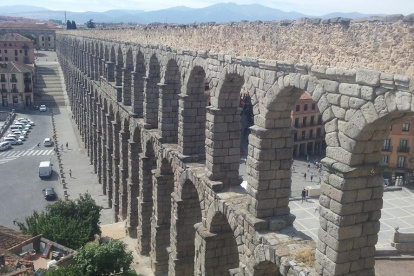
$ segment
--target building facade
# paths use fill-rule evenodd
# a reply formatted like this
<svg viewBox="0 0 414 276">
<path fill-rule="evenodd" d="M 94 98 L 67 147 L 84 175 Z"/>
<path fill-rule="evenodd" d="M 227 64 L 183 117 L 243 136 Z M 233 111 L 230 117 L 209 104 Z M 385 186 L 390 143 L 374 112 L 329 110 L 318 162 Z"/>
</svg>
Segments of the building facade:
<svg viewBox="0 0 414 276">
<path fill-rule="evenodd" d="M 384 174 L 384 178 L 388 179 L 392 179 L 396 177 L 402 176 L 405 181 L 409 182 L 413 182 L 412 175 L 414 167 L 413 157 L 414 155 L 414 116 L 406 119 L 403 123 L 394 125 L 390 128 L 390 132 L 388 136 L 384 141 L 384 144 L 381 152 L 382 156 L 381 163 L 388 166 Z"/>
<path fill-rule="evenodd" d="M 34 47 L 38 50 L 55 50 L 56 28 L 47 24 L 41 23 L 37 24 L 31 23 L 10 23 L 4 22 L 6 23 L 0 23 L 0 34 L 14 33 L 18 33 L 26 36 L 30 36 L 34 42 Z"/>
<path fill-rule="evenodd" d="M 6 62 L 10 61 L 14 61 L 27 64 L 34 64 L 34 41 L 17 33 L 8 33 L 6 34 L 0 35 L 0 62 L 4 61 Z"/>
<path fill-rule="evenodd" d="M 32 105 L 34 98 L 33 91 L 33 87 L 34 67 L 35 66 L 16 62 L 12 61 L 10 62 L 6 62 L 0 63 L 0 88 L 3 108 L 16 108 L 23 109 L 27 107 Z"/>
<path fill-rule="evenodd" d="M 311 96 L 307 93 L 303 93 L 301 96 L 292 112 L 292 125 L 296 128 L 297 132 L 294 135 L 294 142 L 293 153 L 294 157 L 310 155 L 322 155 L 325 147 L 325 143 L 324 139 L 325 135 L 323 126 L 322 117 L 317 106 L 317 103 L 313 101 Z"/>
</svg>

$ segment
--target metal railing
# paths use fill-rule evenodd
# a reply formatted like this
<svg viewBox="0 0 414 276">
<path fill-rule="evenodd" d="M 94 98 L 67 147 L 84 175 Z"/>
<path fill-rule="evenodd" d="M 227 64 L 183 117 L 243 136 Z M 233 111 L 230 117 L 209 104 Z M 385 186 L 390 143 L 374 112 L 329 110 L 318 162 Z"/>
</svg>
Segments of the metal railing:
<svg viewBox="0 0 414 276">
<path fill-rule="evenodd" d="M 17 79 L 12 79 L 14 78 L 10 79 L 10 82 L 17 82 Z"/>
<path fill-rule="evenodd" d="M 393 147 L 391 146 L 387 146 L 389 147 L 384 147 L 383 146 L 382 151 L 392 152 L 393 151 Z"/>
<path fill-rule="evenodd" d="M 410 149 L 410 147 L 403 146 L 399 146 L 398 148 L 398 152 L 403 152 L 408 153 Z"/>
</svg>

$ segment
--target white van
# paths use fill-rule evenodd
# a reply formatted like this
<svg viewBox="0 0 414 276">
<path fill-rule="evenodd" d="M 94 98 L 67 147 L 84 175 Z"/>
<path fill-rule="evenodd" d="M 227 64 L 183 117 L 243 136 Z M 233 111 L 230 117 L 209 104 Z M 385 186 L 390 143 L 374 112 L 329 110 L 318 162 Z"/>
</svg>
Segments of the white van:
<svg viewBox="0 0 414 276">
<path fill-rule="evenodd" d="M 18 145 L 22 144 L 22 141 L 18 139 L 16 139 L 12 137 L 4 137 L 3 140 L 4 142 L 8 142 L 12 145 Z"/>
<path fill-rule="evenodd" d="M 52 167 L 53 166 L 50 161 L 42 161 L 44 162 L 40 162 L 39 169 L 39 177 L 42 178 L 50 177 L 52 173 L 53 172 Z"/>
<path fill-rule="evenodd" d="M 10 128 L 11 132 L 13 130 L 23 130 L 23 126 L 21 125 L 12 125 Z"/>
</svg>

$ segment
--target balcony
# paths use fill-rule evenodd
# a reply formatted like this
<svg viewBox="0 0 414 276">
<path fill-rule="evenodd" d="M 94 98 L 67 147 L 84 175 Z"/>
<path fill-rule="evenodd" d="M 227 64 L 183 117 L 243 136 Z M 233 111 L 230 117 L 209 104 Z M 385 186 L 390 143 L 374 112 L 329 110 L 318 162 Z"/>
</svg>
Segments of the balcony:
<svg viewBox="0 0 414 276">
<path fill-rule="evenodd" d="M 386 146 L 388 147 L 384 147 L 383 146 L 382 151 L 391 152 L 393 151 L 393 147 L 391 146 Z"/>
<path fill-rule="evenodd" d="M 7 93 L 8 92 L 7 89 L 1 89 L 1 93 Z"/>
<path fill-rule="evenodd" d="M 24 83 L 31 83 L 31 78 L 24 78 Z"/>
<path fill-rule="evenodd" d="M 14 93 L 18 93 L 18 89 L 12 89 L 11 92 Z"/>
<path fill-rule="evenodd" d="M 404 146 L 399 146 L 398 148 L 398 152 L 408 153 L 410 149 L 410 147 Z"/>
<path fill-rule="evenodd" d="M 1 78 L 0 81 L 1 82 L 6 82 L 6 79 L 5 78 Z"/>
<path fill-rule="evenodd" d="M 12 79 L 14 78 L 10 79 L 10 82 L 17 82 L 17 79 Z"/>
</svg>

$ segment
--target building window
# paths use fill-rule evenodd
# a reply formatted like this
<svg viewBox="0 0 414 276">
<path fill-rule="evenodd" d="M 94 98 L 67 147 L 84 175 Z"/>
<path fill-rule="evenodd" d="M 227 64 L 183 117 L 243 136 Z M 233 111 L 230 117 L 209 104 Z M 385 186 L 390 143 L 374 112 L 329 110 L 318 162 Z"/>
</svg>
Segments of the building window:
<svg viewBox="0 0 414 276">
<path fill-rule="evenodd" d="M 316 108 L 316 104 L 314 102 L 312 105 L 312 110 L 315 110 Z"/>
<path fill-rule="evenodd" d="M 8 57 L 5 57 L 5 61 L 8 61 Z"/>
<path fill-rule="evenodd" d="M 7 50 L 4 50 L 4 53 L 7 53 Z"/>
<path fill-rule="evenodd" d="M 297 133 L 294 133 L 294 141 L 297 141 Z"/>
<path fill-rule="evenodd" d="M 388 164 L 389 160 L 389 156 L 387 155 L 383 155 L 380 162 L 383 164 Z"/>
<path fill-rule="evenodd" d="M 392 130 L 392 126 L 390 126 L 389 128 L 390 132 Z"/>
<path fill-rule="evenodd" d="M 48 41 L 51 41 L 50 37 L 48 37 Z"/>
<path fill-rule="evenodd" d="M 317 128 L 316 138 L 317 136 L 317 138 L 321 137 L 321 128 Z"/>
<path fill-rule="evenodd" d="M 1 92 L 7 92 L 6 85 L 4 84 L 2 84 L 1 88 Z"/>
<path fill-rule="evenodd" d="M 311 116 L 310 123 L 310 125 L 314 125 L 315 121 L 314 123 L 314 116 Z"/>
<path fill-rule="evenodd" d="M 406 123 L 404 123 L 402 127 L 402 131 L 408 132 L 409 130 L 409 128 L 410 124 Z"/>
<path fill-rule="evenodd" d="M 306 103 L 304 106 L 304 111 L 307 111 L 308 109 L 308 105 Z"/>
<path fill-rule="evenodd" d="M 302 131 L 302 139 L 303 141 L 306 137 L 306 132 L 304 131 Z"/>
<path fill-rule="evenodd" d="M 14 93 L 18 92 L 17 87 L 17 85 L 16 84 L 12 84 L 12 92 L 16 92 Z"/>
<path fill-rule="evenodd" d="M 42 41 L 45 41 L 44 37 L 42 35 Z"/>
<path fill-rule="evenodd" d="M 5 74 L 1 74 L 0 77 L 0 81 L 2 82 L 6 82 Z"/>
<path fill-rule="evenodd" d="M 303 125 L 301 126 L 306 126 L 307 124 L 307 117 L 303 117 Z"/>
<path fill-rule="evenodd" d="M 398 156 L 398 160 L 397 167 L 400 168 L 404 168 L 405 166 L 405 161 L 406 157 L 404 156 Z"/>
<path fill-rule="evenodd" d="M 300 111 L 300 105 L 296 105 L 296 110 L 297 112 Z"/>
<path fill-rule="evenodd" d="M 0 57 L 0 61 L 2 61 L 2 57 Z"/>
<path fill-rule="evenodd" d="M 313 129 L 311 129 L 309 133 L 309 138 L 312 139 L 313 137 Z"/>
<path fill-rule="evenodd" d="M 28 51 L 26 50 L 24 50 L 24 55 L 27 56 L 28 55 Z"/>
<path fill-rule="evenodd" d="M 318 124 L 320 124 L 321 126 L 322 122 L 322 115 L 319 115 L 318 118 Z"/>
<path fill-rule="evenodd" d="M 18 61 L 18 57 L 16 55 L 15 60 L 16 61 Z"/>
<path fill-rule="evenodd" d="M 1 54 L 1 50 L 0 48 L 0 52 Z"/>
<path fill-rule="evenodd" d="M 18 54 L 18 50 L 14 50 L 15 56 L 19 55 Z"/>
<path fill-rule="evenodd" d="M 298 128 L 299 126 L 299 118 L 295 118 L 295 127 Z"/>
<path fill-rule="evenodd" d="M 20 53 L 22 53 L 22 50 L 20 50 Z"/>
<path fill-rule="evenodd" d="M 384 140 L 383 149 L 381 150 L 388 151 L 391 149 L 391 139 L 386 139 Z"/>
<path fill-rule="evenodd" d="M 401 152 L 408 152 L 409 150 L 408 143 L 408 139 L 400 139 L 400 141 L 398 151 Z"/>
</svg>

